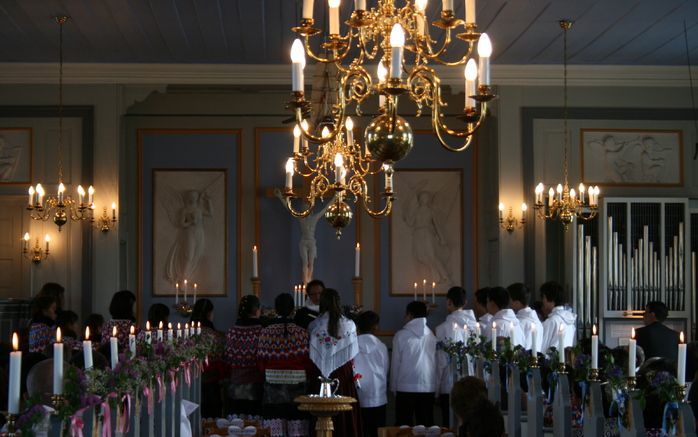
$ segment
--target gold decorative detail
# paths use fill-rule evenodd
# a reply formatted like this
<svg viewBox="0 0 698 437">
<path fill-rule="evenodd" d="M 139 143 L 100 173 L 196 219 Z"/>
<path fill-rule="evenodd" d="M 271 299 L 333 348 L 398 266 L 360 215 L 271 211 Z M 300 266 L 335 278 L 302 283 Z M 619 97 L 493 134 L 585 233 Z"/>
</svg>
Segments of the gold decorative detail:
<svg viewBox="0 0 698 437">
<path fill-rule="evenodd" d="M 24 257 L 30 261 L 35 264 L 39 264 L 49 256 L 49 248 L 50 238 L 48 234 L 45 235 L 45 249 L 42 249 L 39 242 L 39 238 L 37 237 L 34 247 L 30 248 L 29 247 L 30 236 L 29 233 L 25 233 L 23 240 L 23 247 L 22 252 Z"/>
<path fill-rule="evenodd" d="M 499 219 L 500 227 L 510 233 L 512 233 L 514 230 L 522 228 L 526 222 L 526 216 L 527 206 L 524 202 L 521 206 L 521 219 L 517 220 L 513 214 L 513 208 L 510 206 L 508 209 L 508 213 L 506 217 L 504 215 L 505 206 L 502 202 L 499 205 Z"/>
</svg>

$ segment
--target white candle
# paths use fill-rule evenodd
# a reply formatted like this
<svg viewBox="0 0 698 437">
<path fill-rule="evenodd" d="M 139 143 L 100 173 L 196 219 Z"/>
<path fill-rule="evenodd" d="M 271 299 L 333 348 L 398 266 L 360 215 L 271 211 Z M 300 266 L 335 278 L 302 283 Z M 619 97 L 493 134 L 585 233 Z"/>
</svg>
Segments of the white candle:
<svg viewBox="0 0 698 437">
<path fill-rule="evenodd" d="M 172 324 L 168 322 L 167 339 L 168 343 L 172 343 L 173 339 L 173 331 Z"/>
<path fill-rule="evenodd" d="M 549 207 L 552 207 L 554 200 L 554 190 L 551 186 L 549 189 L 548 196 L 548 203 Z"/>
<path fill-rule="evenodd" d="M 188 279 L 184 279 L 183 284 L 183 296 L 184 302 L 187 302 L 188 282 Z"/>
<path fill-rule="evenodd" d="M 45 236 L 45 252 L 48 253 L 49 251 L 50 237 L 47 233 Z"/>
<path fill-rule="evenodd" d="M 328 0 L 329 12 L 329 31 L 330 35 L 339 35 L 339 26 L 340 28 L 339 19 L 339 12 L 340 0 Z"/>
<path fill-rule="evenodd" d="M 476 87 L 477 73 L 478 67 L 476 61 L 472 58 L 467 61 L 464 71 L 465 81 L 465 108 L 473 108 L 477 105 L 475 99 L 471 97 L 477 94 Z"/>
<path fill-rule="evenodd" d="M 181 323 L 178 322 L 177 325 L 177 337 L 178 339 L 182 337 Z"/>
<path fill-rule="evenodd" d="M 539 351 L 538 352 L 538 347 L 537 343 L 538 333 L 536 329 L 536 326 L 532 324 L 531 327 L 531 347 L 532 355 L 535 359 L 536 358 Z"/>
<path fill-rule="evenodd" d="M 490 85 L 490 57 L 492 53 L 492 45 L 490 40 L 486 33 L 482 33 L 478 41 L 479 69 L 478 75 L 479 77 L 479 85 Z"/>
<path fill-rule="evenodd" d="M 188 338 L 189 336 L 189 324 L 187 323 L 185 323 L 185 327 L 183 332 L 184 336 L 184 338 Z"/>
<path fill-rule="evenodd" d="M 190 328 L 190 336 L 194 336 L 195 334 L 195 326 L 194 322 L 192 322 Z"/>
<path fill-rule="evenodd" d="M 442 0 L 442 10 L 445 11 L 453 11 L 453 0 Z"/>
<path fill-rule="evenodd" d="M 63 344 L 61 341 L 61 331 L 59 326 L 56 330 L 56 341 L 53 346 L 53 394 L 60 395 L 63 391 L 63 379 L 64 375 L 63 356 Z"/>
<path fill-rule="evenodd" d="M 197 298 L 198 284 L 196 283 L 194 283 L 194 290 L 193 301 L 195 305 Z"/>
<path fill-rule="evenodd" d="M 64 198 L 65 187 L 63 183 L 59 183 L 57 194 L 58 192 L 58 202 L 63 204 Z"/>
<path fill-rule="evenodd" d="M 352 146 L 354 142 L 353 131 L 354 126 L 353 121 L 351 117 L 347 117 L 345 123 L 345 124 L 347 143 L 348 146 Z"/>
<path fill-rule="evenodd" d="M 304 0 L 303 2 L 302 17 L 304 19 L 312 19 L 313 17 L 313 12 L 314 0 Z"/>
<path fill-rule="evenodd" d="M 476 21 L 476 5 L 475 0 L 465 0 L 465 19 L 466 23 L 475 23 Z"/>
<path fill-rule="evenodd" d="M 415 0 L 415 7 L 417 14 L 415 15 L 416 23 L 416 31 L 418 35 L 424 35 L 425 31 L 425 11 L 427 3 L 427 0 Z"/>
<path fill-rule="evenodd" d="M 481 326 L 479 322 L 476 322 L 476 335 L 478 340 L 478 342 L 481 335 Z"/>
<path fill-rule="evenodd" d="M 294 162 L 293 158 L 288 158 L 285 165 L 285 187 L 287 191 L 293 190 L 293 182 L 294 166 Z"/>
<path fill-rule="evenodd" d="M 418 285 L 416 281 L 414 284 L 414 299 L 412 300 L 417 301 L 417 289 Z"/>
<path fill-rule="evenodd" d="M 160 321 L 158 326 L 157 333 L 157 340 L 158 342 L 162 342 L 163 340 L 163 323 L 164 322 Z"/>
<path fill-rule="evenodd" d="M 455 321 L 453 324 L 451 338 L 452 341 L 458 341 L 458 325 Z"/>
<path fill-rule="evenodd" d="M 115 325 L 112 331 L 112 335 L 110 338 L 110 354 L 111 368 L 113 369 L 117 366 L 118 360 L 118 340 L 116 336 L 117 334 L 117 329 Z"/>
<path fill-rule="evenodd" d="M 427 302 L 426 301 L 426 279 L 423 279 L 422 286 L 423 297 L 423 301 Z"/>
<path fill-rule="evenodd" d="M 514 339 L 515 333 L 514 327 L 513 323 L 510 322 L 509 330 L 508 335 L 512 348 L 516 345 L 514 343 L 515 337 Z"/>
<path fill-rule="evenodd" d="M 431 295 L 432 293 L 432 304 L 435 304 L 435 287 L 436 283 L 434 282 L 432 282 Z"/>
<path fill-rule="evenodd" d="M 33 206 L 35 193 L 35 190 L 33 186 L 30 186 L 29 190 L 28 191 L 29 198 L 28 199 L 28 206 Z"/>
<path fill-rule="evenodd" d="M 259 274 L 258 269 L 258 250 L 256 245 L 253 245 L 252 255 L 252 276 L 257 279 Z"/>
<path fill-rule="evenodd" d="M 492 351 L 496 352 L 497 348 L 497 331 L 496 322 L 493 321 L 492 324 L 491 335 L 491 339 Z"/>
<path fill-rule="evenodd" d="M 637 342 L 635 338 L 635 330 L 633 327 L 631 331 L 631 336 L 629 340 L 628 347 L 629 354 L 628 367 L 628 377 L 636 377 L 636 344 Z"/>
<path fill-rule="evenodd" d="M 335 182 L 337 183 L 341 183 L 343 164 L 344 162 L 342 154 L 338 152 L 338 153 L 335 154 L 334 162 L 335 166 Z M 325 136 L 324 134 L 323 137 Z"/>
<path fill-rule="evenodd" d="M 21 363 L 22 359 L 22 352 L 18 350 L 19 348 L 19 341 L 16 331 L 12 337 L 12 343 L 14 351 L 10 353 L 8 392 L 8 414 L 16 415 L 19 413 L 20 397 Z"/>
<path fill-rule="evenodd" d="M 130 328 L 130 330 L 128 340 L 129 349 L 131 358 L 134 358 L 136 354 L 136 344 L 135 329 L 133 325 Z"/>
<path fill-rule="evenodd" d="M 176 298 L 175 302 L 178 303 L 179 301 L 179 285 L 178 281 L 175 285 L 176 291 Z"/>
<path fill-rule="evenodd" d="M 85 332 L 85 339 L 83 342 L 83 350 L 84 368 L 85 370 L 89 369 L 93 367 L 92 343 L 89 339 L 90 335 L 89 327 L 86 327 Z"/>
<path fill-rule="evenodd" d="M 402 68 L 403 49 L 405 42 L 405 37 L 403 27 L 398 23 L 394 23 L 390 36 L 391 54 L 391 65 L 390 78 L 401 78 Z"/>
<path fill-rule="evenodd" d="M 88 203 L 89 205 L 93 205 L 94 203 L 94 195 L 95 191 L 94 187 L 90 185 L 88 188 Z"/>
<path fill-rule="evenodd" d="M 304 90 L 304 79 L 305 55 L 303 44 L 299 39 L 295 39 L 292 45 L 291 51 L 292 71 L 292 90 L 295 92 L 300 92 Z"/>
<path fill-rule="evenodd" d="M 564 325 L 560 325 L 558 337 L 558 348 L 559 362 L 564 365 L 565 361 L 564 341 L 565 331 L 565 327 Z"/>
<path fill-rule="evenodd" d="M 151 327 L 149 321 L 146 321 L 145 340 L 146 344 L 151 344 L 152 342 L 152 338 Z"/>
<path fill-rule="evenodd" d="M 360 277 L 360 243 L 356 243 L 355 252 L 355 270 L 354 274 L 356 278 Z"/>
<path fill-rule="evenodd" d="M 201 322 L 199 322 L 201 321 L 197 322 L 197 332 L 196 330 L 197 335 L 200 335 L 201 333 Z"/>
<path fill-rule="evenodd" d="M 45 194 L 45 192 L 41 184 L 39 182 L 36 187 L 36 192 L 38 197 L 37 202 L 38 205 L 41 206 L 43 205 L 43 198 Z"/>
<path fill-rule="evenodd" d="M 591 369 L 598 369 L 598 337 L 596 329 L 597 329 L 595 323 L 592 327 L 591 346 Z"/>
<path fill-rule="evenodd" d="M 683 330 L 680 335 L 680 342 L 678 346 L 677 381 L 680 386 L 684 386 L 686 383 L 686 379 L 685 375 L 686 371 L 686 360 L 687 346 L 685 342 Z"/>
<path fill-rule="evenodd" d="M 366 0 L 355 0 L 355 9 L 358 10 L 366 10 Z"/>
<path fill-rule="evenodd" d="M 293 144 L 293 153 L 295 154 L 299 153 L 300 149 L 300 140 L 301 132 L 300 125 L 296 124 L 293 130 L 293 135 L 294 139 Z"/>
</svg>

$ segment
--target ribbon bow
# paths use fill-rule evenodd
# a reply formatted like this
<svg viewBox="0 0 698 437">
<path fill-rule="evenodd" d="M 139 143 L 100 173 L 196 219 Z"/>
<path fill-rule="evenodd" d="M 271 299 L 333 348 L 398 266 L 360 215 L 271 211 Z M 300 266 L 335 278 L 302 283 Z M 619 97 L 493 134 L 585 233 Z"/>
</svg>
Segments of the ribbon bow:
<svg viewBox="0 0 698 437">
<path fill-rule="evenodd" d="M 82 417 L 83 413 L 90 407 L 86 407 L 79 410 L 74 414 L 70 418 L 70 433 L 71 437 L 83 437 L 84 422 Z"/>
<path fill-rule="evenodd" d="M 152 415 L 153 413 L 154 406 L 152 392 L 150 386 L 151 385 L 148 385 L 144 387 L 143 391 L 143 395 L 145 396 L 147 404 L 147 410 L 149 415 Z"/>
</svg>

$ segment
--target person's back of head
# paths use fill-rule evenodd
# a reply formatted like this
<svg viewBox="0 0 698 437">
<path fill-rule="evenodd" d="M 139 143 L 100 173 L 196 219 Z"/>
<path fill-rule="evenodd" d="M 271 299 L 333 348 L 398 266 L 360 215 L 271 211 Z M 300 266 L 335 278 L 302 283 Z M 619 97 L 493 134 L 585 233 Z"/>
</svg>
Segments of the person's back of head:
<svg viewBox="0 0 698 437">
<path fill-rule="evenodd" d="M 656 321 L 663 323 L 667 319 L 668 315 L 668 310 L 667 305 L 660 301 L 651 301 L 646 304 L 645 310 L 645 314 L 644 319 L 647 320 L 648 316 L 654 315 L 654 318 L 649 317 L 652 320 L 649 320 L 650 323 Z"/>
<path fill-rule="evenodd" d="M 328 330 L 329 335 L 335 338 L 339 338 L 339 321 L 342 315 L 341 300 L 338 290 L 327 288 L 321 292 L 319 303 L 319 309 L 320 313 L 328 313 L 329 317 L 327 330 Z"/>
<path fill-rule="evenodd" d="M 40 296 L 50 296 L 54 298 L 56 302 L 58 311 L 62 309 L 65 292 L 65 288 L 61 285 L 57 283 L 53 282 L 49 282 L 44 284 L 37 295 Z"/>
<path fill-rule="evenodd" d="M 466 305 L 466 292 L 464 288 L 458 286 L 454 286 L 449 289 L 446 297 L 447 299 L 455 309 L 459 309 Z"/>
<path fill-rule="evenodd" d="M 238 319 L 250 319 L 258 317 L 261 306 L 260 300 L 257 296 L 252 294 L 249 294 L 242 297 L 239 304 L 238 311 Z"/>
<path fill-rule="evenodd" d="M 94 313 L 89 315 L 85 321 L 84 327 L 89 327 L 90 331 L 90 339 L 97 343 L 101 342 L 101 331 L 105 321 L 103 316 L 100 314 Z"/>
<path fill-rule="evenodd" d="M 377 328 L 380 322 L 380 318 L 378 314 L 372 311 L 368 310 L 359 314 L 356 319 L 357 329 L 359 334 L 370 334 L 374 332 Z"/>
<path fill-rule="evenodd" d="M 128 320 L 135 321 L 134 311 L 133 307 L 136 302 L 136 297 L 130 290 L 122 290 L 115 293 L 110 303 L 109 310 L 112 319 L 121 320 Z"/>
<path fill-rule="evenodd" d="M 491 313 L 504 309 L 509 308 L 510 299 L 509 294 L 505 288 L 501 287 L 494 287 L 489 290 L 488 297 L 488 311 Z M 491 306 L 494 305 L 495 307 Z"/>
<path fill-rule="evenodd" d="M 407 306 L 406 311 L 406 315 L 412 319 L 421 318 L 427 318 L 427 307 L 425 303 L 420 301 L 411 301 Z"/>
<path fill-rule="evenodd" d="M 43 316 L 45 317 L 54 318 L 58 315 L 56 313 L 57 303 L 56 298 L 53 296 L 47 294 L 45 295 L 38 295 L 33 299 L 32 304 L 32 318 L 38 318 Z M 53 311 L 50 310 L 53 308 Z"/>
<path fill-rule="evenodd" d="M 450 400 L 451 406 L 458 417 L 464 419 L 468 416 L 469 412 L 477 403 L 482 398 L 487 398 L 487 387 L 482 379 L 472 376 L 467 376 L 455 382 L 450 393 Z"/>
<path fill-rule="evenodd" d="M 193 308 L 190 320 L 192 322 L 210 321 L 212 312 L 214 311 L 214 306 L 211 300 L 206 298 L 201 298 L 196 301 Z"/>
<path fill-rule="evenodd" d="M 551 303 L 555 306 L 559 306 L 566 303 L 565 293 L 562 285 L 555 281 L 549 281 L 542 284 L 540 288 L 541 295 L 544 299 Z"/>
<path fill-rule="evenodd" d="M 490 289 L 489 287 L 479 288 L 475 293 L 475 299 L 474 306 L 475 314 L 479 319 L 483 315 L 487 313 L 487 304 L 488 296 Z"/>
<path fill-rule="evenodd" d="M 505 432 L 503 416 L 497 405 L 486 399 L 480 399 L 471 411 L 467 423 L 468 437 L 499 437 L 503 436 Z"/>
<path fill-rule="evenodd" d="M 77 323 L 78 321 L 78 314 L 70 310 L 63 310 L 58 313 L 56 322 L 63 332 L 63 335 L 74 336 L 78 335 L 76 331 L 78 327 Z"/>
<path fill-rule="evenodd" d="M 152 327 L 157 327 L 161 321 L 165 327 L 169 320 L 170 311 L 168 306 L 164 304 L 160 303 L 153 303 L 148 310 L 147 319 L 150 323 Z"/>
<path fill-rule="evenodd" d="M 529 306 L 529 290 L 524 283 L 517 282 L 510 285 L 507 288 L 511 301 L 512 308 L 519 309 Z"/>
<path fill-rule="evenodd" d="M 45 359 L 35 364 L 28 372 L 26 384 L 29 397 L 37 397 L 44 401 L 49 401 L 53 393 L 53 359 Z"/>
<path fill-rule="evenodd" d="M 275 299 L 274 304 L 277 315 L 283 318 L 289 318 L 293 312 L 294 308 L 294 301 L 293 296 L 289 293 L 280 293 Z"/>
</svg>

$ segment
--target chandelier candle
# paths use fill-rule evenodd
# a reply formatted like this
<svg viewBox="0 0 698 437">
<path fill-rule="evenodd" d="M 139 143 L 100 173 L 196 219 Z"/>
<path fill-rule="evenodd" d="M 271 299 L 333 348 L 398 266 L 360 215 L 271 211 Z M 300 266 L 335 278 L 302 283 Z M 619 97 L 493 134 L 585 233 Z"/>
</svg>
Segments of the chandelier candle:
<svg viewBox="0 0 698 437">
<path fill-rule="evenodd" d="M 115 325 L 112 330 L 112 335 L 110 338 L 110 355 L 111 367 L 113 370 L 117 366 L 118 360 L 118 348 L 117 329 Z"/>
<path fill-rule="evenodd" d="M 683 330 L 680 333 L 680 342 L 678 346 L 678 360 L 677 377 L 677 381 L 680 386 L 685 386 L 686 382 L 686 376 L 685 378 L 686 368 L 686 362 L 687 344 L 686 346 Z"/>
<path fill-rule="evenodd" d="M 595 324 L 592 326 L 591 347 L 591 369 L 598 369 L 598 342 L 599 338 L 598 338 L 596 325 Z"/>
<path fill-rule="evenodd" d="M 341 154 L 337 153 L 335 156 L 334 160 L 335 168 L 335 182 L 337 183 L 341 183 L 342 175 L 343 164 L 344 164 L 343 158 Z"/>
<path fill-rule="evenodd" d="M 391 56 L 391 78 L 400 80 L 402 71 L 403 49 L 405 42 L 405 36 L 403 28 L 399 23 L 395 23 L 392 28 L 390 36 Z"/>
<path fill-rule="evenodd" d="M 56 330 L 56 341 L 53 345 L 53 395 L 61 395 L 63 390 L 63 377 L 64 373 L 63 358 L 63 344 L 61 341 L 61 330 L 59 326 Z"/>
<path fill-rule="evenodd" d="M 366 0 L 355 0 L 355 10 L 362 10 L 362 11 L 366 10 Z"/>
<path fill-rule="evenodd" d="M 477 48 L 479 57 L 479 71 L 478 75 L 479 79 L 479 84 L 482 86 L 490 86 L 490 57 L 493 50 L 491 42 L 486 33 L 482 33 L 478 42 Z"/>
<path fill-rule="evenodd" d="M 491 341 L 492 351 L 495 352 L 497 351 L 497 327 L 496 322 L 492 322 L 491 337 Z"/>
<path fill-rule="evenodd" d="M 307 19 L 311 20 L 313 17 L 313 12 L 314 0 L 304 0 L 303 2 L 302 17 L 303 19 Z"/>
<path fill-rule="evenodd" d="M 258 266 L 258 249 L 256 245 L 253 245 L 252 254 L 252 276 L 255 278 L 259 277 Z"/>
<path fill-rule="evenodd" d="M 176 296 L 175 303 L 178 303 L 179 301 L 179 283 L 178 281 L 175 285 L 176 291 Z"/>
<path fill-rule="evenodd" d="M 286 176 L 285 183 L 285 187 L 287 191 L 292 191 L 293 187 L 294 162 L 293 158 L 288 158 L 285 165 Z M 253 273 L 253 277 L 257 277 L 254 275 Z"/>
<path fill-rule="evenodd" d="M 412 300 L 417 301 L 417 289 L 418 285 L 416 281 L 414 284 L 414 299 Z"/>
<path fill-rule="evenodd" d="M 303 45 L 300 39 L 295 39 L 292 45 L 291 51 L 292 71 L 292 90 L 295 92 L 302 92 L 304 89 L 304 80 L 305 54 Z"/>
<path fill-rule="evenodd" d="M 14 331 L 12 338 L 13 352 L 10 353 L 8 395 L 8 414 L 15 415 L 19 414 L 20 398 L 20 389 L 22 353 L 19 349 L 19 342 L 17 333 Z"/>
<path fill-rule="evenodd" d="M 466 109 L 471 109 L 475 108 L 476 104 L 475 100 L 472 96 L 477 95 L 476 89 L 477 71 L 478 69 L 476 61 L 472 58 L 467 61 L 464 71 L 465 81 L 465 105 Z"/>
<path fill-rule="evenodd" d="M 418 35 L 422 36 L 425 32 L 425 11 L 427 4 L 427 0 L 415 0 L 415 7 L 417 13 L 415 17 L 416 21 L 416 31 Z"/>
<path fill-rule="evenodd" d="M 93 367 L 92 343 L 89 339 L 90 334 L 89 326 L 85 328 L 85 339 L 83 342 L 83 348 L 84 368 L 85 370 L 89 369 Z"/>
<path fill-rule="evenodd" d="M 360 278 L 360 243 L 356 243 L 355 252 L 355 269 L 354 276 L 358 278 L 359 276 Z"/>
<path fill-rule="evenodd" d="M 136 347 L 135 326 L 131 325 L 128 338 L 128 342 L 130 354 L 131 358 L 134 358 L 136 354 Z"/>
<path fill-rule="evenodd" d="M 426 279 L 423 279 L 422 285 L 423 301 L 426 301 Z"/>
<path fill-rule="evenodd" d="M 195 305 L 197 298 L 198 284 L 196 283 L 194 283 L 194 289 L 193 302 Z"/>
<path fill-rule="evenodd" d="M 294 155 L 300 152 L 300 140 L 301 132 L 300 127 L 297 123 L 294 127 L 293 132 L 294 141 L 293 144 L 293 151 Z M 288 170 L 288 165 L 287 167 L 287 172 Z"/>
<path fill-rule="evenodd" d="M 28 191 L 29 197 L 28 201 L 28 205 L 29 207 L 33 206 L 34 202 L 35 192 L 35 190 L 33 186 L 30 186 L 29 190 Z"/>
<path fill-rule="evenodd" d="M 388 72 L 382 59 L 378 64 L 377 71 L 377 75 L 379 83 L 384 84 L 387 77 Z M 379 108 L 382 108 L 385 104 L 386 96 L 383 94 L 379 94 Z M 368 142 L 366 142 L 366 149 L 368 152 Z"/>
<path fill-rule="evenodd" d="M 94 187 L 90 185 L 88 188 L 88 203 L 89 205 L 93 205 L 94 201 L 94 195 L 95 191 Z"/>
<path fill-rule="evenodd" d="M 453 0 L 442 0 L 442 11 L 444 12 L 449 11 L 453 11 Z"/>
<path fill-rule="evenodd" d="M 435 287 L 436 283 L 434 282 L 432 282 L 431 295 L 432 293 L 432 304 L 435 304 Z"/>
<path fill-rule="evenodd" d="M 346 134 L 347 144 L 349 147 L 353 146 L 354 142 L 353 129 L 354 128 L 353 121 L 351 117 L 347 117 L 345 122 Z"/>
<path fill-rule="evenodd" d="M 466 23 L 470 24 L 474 24 L 476 21 L 476 4 L 475 0 L 465 0 L 465 19 Z"/>
<path fill-rule="evenodd" d="M 330 35 L 339 35 L 339 12 L 340 0 L 328 0 L 329 12 L 329 31 Z"/>
<path fill-rule="evenodd" d="M 45 250 L 47 254 L 49 251 L 50 236 L 47 233 L 45 236 Z"/>
<path fill-rule="evenodd" d="M 186 279 L 184 279 L 183 284 L 183 296 L 184 302 L 187 302 L 188 281 L 187 279 Z"/>
<path fill-rule="evenodd" d="M 64 202 L 64 198 L 65 188 L 64 184 L 61 182 L 58 187 L 58 200 L 59 204 L 62 204 Z"/>
<path fill-rule="evenodd" d="M 635 338 L 635 330 L 633 327 L 631 330 L 631 336 L 629 340 L 628 347 L 629 354 L 628 369 L 628 376 L 633 379 L 636 375 L 636 352 L 637 342 Z"/>
</svg>

